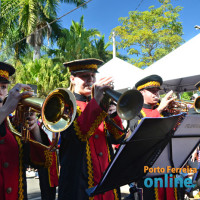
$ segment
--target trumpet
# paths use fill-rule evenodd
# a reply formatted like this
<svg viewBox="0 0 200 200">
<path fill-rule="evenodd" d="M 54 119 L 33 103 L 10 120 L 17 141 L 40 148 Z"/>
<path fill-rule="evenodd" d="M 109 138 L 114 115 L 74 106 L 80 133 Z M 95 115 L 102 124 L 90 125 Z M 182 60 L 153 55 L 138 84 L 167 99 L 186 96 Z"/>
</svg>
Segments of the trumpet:
<svg viewBox="0 0 200 200">
<path fill-rule="evenodd" d="M 67 129 L 74 120 L 76 113 L 76 100 L 74 95 L 70 91 L 66 89 L 58 88 L 49 93 L 49 95 L 44 99 L 36 97 L 27 97 L 23 99 L 19 102 L 17 107 L 15 111 L 15 115 L 14 120 L 11 124 L 10 117 L 7 117 L 7 123 L 9 128 L 13 133 L 17 135 L 24 141 L 31 141 L 39 144 L 44 147 L 50 151 L 54 150 L 57 145 L 59 138 L 59 133 Z M 41 117 L 42 122 L 41 127 L 43 126 L 54 134 L 56 135 L 53 142 L 50 146 L 46 146 L 36 141 L 32 141 L 30 134 L 27 128 L 26 118 L 29 112 L 33 112 L 31 111 L 38 113 Z M 16 129 L 17 127 L 21 127 L 19 132 Z"/>
<path fill-rule="evenodd" d="M 196 112 L 200 112 L 200 96 L 199 98 L 194 101 L 196 102 L 191 101 L 179 100 L 177 100 L 170 102 L 167 108 L 168 112 L 171 112 L 169 113 L 176 115 L 174 114 L 178 114 L 182 112 L 188 112 L 190 108 L 194 107 L 194 108 Z"/>
</svg>

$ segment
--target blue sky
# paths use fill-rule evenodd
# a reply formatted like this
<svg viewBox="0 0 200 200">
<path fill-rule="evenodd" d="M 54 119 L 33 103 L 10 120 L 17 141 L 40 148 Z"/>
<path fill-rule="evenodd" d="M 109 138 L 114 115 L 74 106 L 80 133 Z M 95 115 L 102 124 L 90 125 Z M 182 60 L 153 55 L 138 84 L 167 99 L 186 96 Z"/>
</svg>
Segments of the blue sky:
<svg viewBox="0 0 200 200">
<path fill-rule="evenodd" d="M 66 16 L 61 19 L 61 23 L 63 27 L 68 28 L 71 26 L 71 21 L 73 20 L 79 22 L 81 16 L 84 15 L 84 26 L 86 29 L 95 28 L 100 31 L 102 35 L 105 34 L 105 42 L 108 42 L 110 33 L 111 33 L 112 29 L 119 25 L 118 19 L 121 17 L 127 17 L 129 11 L 133 11 L 137 8 L 138 11 L 143 11 L 148 10 L 148 6 L 155 5 L 155 7 L 160 7 L 161 4 L 156 0 L 93 0 L 88 3 L 86 9 L 80 8 Z M 183 38 L 186 42 L 191 39 L 199 33 L 200 33 L 200 30 L 197 30 L 193 27 L 196 25 L 200 25 L 200 0 L 172 0 L 171 3 L 174 6 L 180 6 L 184 8 L 180 12 L 180 22 L 182 22 L 183 28 Z M 75 8 L 75 6 L 67 4 L 62 4 L 59 8 L 58 17 L 59 17 L 66 13 Z M 108 50 L 112 50 L 111 46 Z M 119 52 L 124 54 L 126 52 Z"/>
</svg>

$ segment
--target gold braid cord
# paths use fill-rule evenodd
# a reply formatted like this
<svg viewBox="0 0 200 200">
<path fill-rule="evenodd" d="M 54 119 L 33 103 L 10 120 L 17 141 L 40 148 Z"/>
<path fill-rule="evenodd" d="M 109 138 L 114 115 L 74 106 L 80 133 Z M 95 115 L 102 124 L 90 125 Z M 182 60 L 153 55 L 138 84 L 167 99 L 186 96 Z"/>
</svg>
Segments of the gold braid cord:
<svg viewBox="0 0 200 200">
<path fill-rule="evenodd" d="M 87 161 L 88 173 L 88 187 L 90 188 L 94 186 L 93 173 L 93 169 L 91 155 L 89 143 L 89 141 L 87 141 L 86 144 L 86 157 Z M 89 197 L 89 200 L 94 200 L 94 197 Z"/>
<path fill-rule="evenodd" d="M 97 118 L 92 125 L 90 129 L 87 133 L 88 134 L 83 135 L 81 132 L 80 128 L 78 124 L 77 119 L 75 119 L 73 123 L 76 134 L 80 140 L 86 142 L 88 138 L 90 138 L 94 133 L 96 128 L 98 128 L 98 127 L 103 120 L 107 115 L 107 114 L 104 110 Z M 77 110 L 79 117 L 80 115 L 82 111 L 81 112 L 80 107 L 77 107 Z"/>
<path fill-rule="evenodd" d="M 109 164 L 111 161 L 111 159 L 109 147 L 107 139 L 106 140 L 107 147 L 108 153 Z M 115 200 L 119 200 L 118 193 L 117 194 L 117 189 L 113 189 L 114 197 L 115 195 Z M 104 127 L 105 135 L 107 130 L 106 124 L 104 121 Z"/>
<path fill-rule="evenodd" d="M 142 89 L 150 86 L 159 87 L 160 85 L 160 83 L 156 81 L 152 81 L 148 82 L 144 84 L 137 87 L 137 90 L 141 90 Z"/>
<path fill-rule="evenodd" d="M 174 188 L 174 192 L 175 200 L 178 200 L 178 197 L 177 188 Z M 173 177 L 175 178 L 175 174 Z"/>
<path fill-rule="evenodd" d="M 45 162 L 44 167 L 47 168 L 51 167 L 53 160 L 53 156 L 51 151 L 47 150 L 44 151 L 45 158 Z"/>
<path fill-rule="evenodd" d="M 76 120 L 75 119 L 73 123 L 76 134 L 80 140 L 86 142 L 86 158 L 87 162 L 88 176 L 88 186 L 89 188 L 94 187 L 93 167 L 92 165 L 91 152 L 89 142 L 89 137 L 94 134 L 95 130 L 103 120 L 106 117 L 107 113 L 103 111 L 97 118 L 93 124 L 92 125 L 87 135 L 82 135 L 81 132 L 80 128 L 78 124 L 77 119 Z M 118 196 L 117 191 L 116 189 L 113 190 L 115 197 L 116 198 L 114 199 L 119 200 Z M 77 112 L 79 116 L 80 116 L 82 112 L 80 108 L 80 107 L 77 106 Z M 111 159 L 110 157 L 110 153 L 109 148 L 107 143 L 108 154 L 109 158 L 109 163 Z M 94 200 L 94 197 L 89 197 L 89 200 Z M 106 132 L 105 123 L 104 121 L 104 123 L 104 126 Z"/>
<path fill-rule="evenodd" d="M 158 193 L 158 188 L 156 188 L 158 187 L 154 188 L 155 194 L 155 200 L 159 200 Z"/>
<path fill-rule="evenodd" d="M 21 142 L 21 138 L 17 136 L 14 135 L 16 140 L 18 144 L 19 150 L 19 187 L 18 191 L 19 199 L 22 200 L 24 199 L 24 195 L 23 184 L 23 162 L 22 164 L 23 160 L 22 162 L 23 158 L 23 147 Z"/>
<path fill-rule="evenodd" d="M 111 133 L 115 138 L 117 140 L 121 138 L 124 134 L 125 133 L 121 134 L 120 133 L 119 131 L 114 125 L 110 124 L 110 128 L 111 127 L 109 132 L 111 132 Z M 110 119 L 114 122 L 113 123 L 117 124 L 114 119 Z"/>
<path fill-rule="evenodd" d="M 104 110 L 97 118 L 92 125 L 90 129 L 87 134 L 87 136 L 88 138 L 94 134 L 96 128 L 98 128 L 98 127 L 105 118 L 107 115 L 107 114 Z"/>
</svg>

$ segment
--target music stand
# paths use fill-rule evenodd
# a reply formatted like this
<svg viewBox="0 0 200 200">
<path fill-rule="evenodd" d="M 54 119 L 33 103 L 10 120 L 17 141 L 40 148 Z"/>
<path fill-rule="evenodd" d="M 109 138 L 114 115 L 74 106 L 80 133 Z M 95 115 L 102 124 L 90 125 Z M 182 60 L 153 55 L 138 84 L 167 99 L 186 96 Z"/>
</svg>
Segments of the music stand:
<svg viewBox="0 0 200 200">
<path fill-rule="evenodd" d="M 200 141 L 200 116 L 198 115 L 187 115 L 182 122 L 175 132 L 172 136 L 169 142 L 162 152 L 159 157 L 152 166 L 152 168 L 160 167 L 161 168 L 167 169 L 167 166 L 171 166 L 173 168 L 181 168 L 185 165 L 192 153 L 197 147 Z M 146 176 L 151 177 L 158 176 L 171 173 L 170 171 L 165 170 L 165 172 L 163 173 L 147 173 Z"/>
<path fill-rule="evenodd" d="M 174 116 L 161 118 L 143 118 L 140 123 L 132 133 L 125 143 L 121 145 L 118 151 L 113 159 L 110 163 L 101 180 L 98 185 L 92 188 L 86 190 L 89 196 L 93 196 L 113 189 L 120 186 L 128 184 L 132 182 L 136 182 L 145 176 L 144 170 L 144 166 L 148 166 L 151 167 L 166 146 L 170 140 L 175 130 L 175 128 L 179 122 L 179 120 L 183 118 L 183 114 Z"/>
</svg>

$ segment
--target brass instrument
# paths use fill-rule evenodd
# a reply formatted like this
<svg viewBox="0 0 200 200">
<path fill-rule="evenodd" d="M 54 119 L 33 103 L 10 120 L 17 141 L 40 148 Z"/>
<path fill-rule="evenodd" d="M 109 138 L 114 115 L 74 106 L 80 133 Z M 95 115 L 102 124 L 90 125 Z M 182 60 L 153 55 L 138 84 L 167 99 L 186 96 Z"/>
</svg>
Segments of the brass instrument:
<svg viewBox="0 0 200 200">
<path fill-rule="evenodd" d="M 193 106 L 194 104 L 194 108 L 197 113 L 200 113 L 200 96 L 198 96 L 195 100 Z"/>
<path fill-rule="evenodd" d="M 194 103 L 192 101 L 176 100 L 171 102 L 170 102 L 167 108 L 168 112 L 174 115 L 178 114 L 182 112 L 188 112 L 190 107 L 193 106 Z"/>
<path fill-rule="evenodd" d="M 127 91 L 122 94 L 110 88 L 105 90 L 105 94 L 107 95 L 116 102 L 117 106 L 117 112 L 120 118 L 128 121 L 127 128 L 124 129 L 126 130 L 123 130 L 119 127 L 111 120 L 109 120 L 113 125 L 121 131 L 124 132 L 126 132 L 128 128 L 129 124 L 129 120 L 133 119 L 139 113 L 143 106 L 143 97 L 141 93 L 137 90 L 132 89 Z"/>
<path fill-rule="evenodd" d="M 27 128 L 28 126 L 26 120 L 28 113 L 32 111 L 37 113 L 41 115 L 42 125 L 44 125 L 47 129 L 53 133 L 56 133 L 56 138 L 55 136 L 54 141 L 50 146 L 46 147 L 50 150 L 55 150 L 55 146 L 57 145 L 59 137 L 59 133 L 64 130 L 68 128 L 73 121 L 75 117 L 76 113 L 76 100 L 74 96 L 70 91 L 66 89 L 58 88 L 49 93 L 49 95 L 44 99 L 36 97 L 28 97 L 23 99 L 19 102 L 15 112 L 14 122 L 12 124 L 8 116 L 7 121 L 9 127 L 11 131 L 21 137 L 22 140 L 26 141 L 30 140 L 30 134 Z M 21 132 L 16 131 L 15 127 L 21 127 Z M 38 141 L 33 141 L 36 142 Z"/>
</svg>

